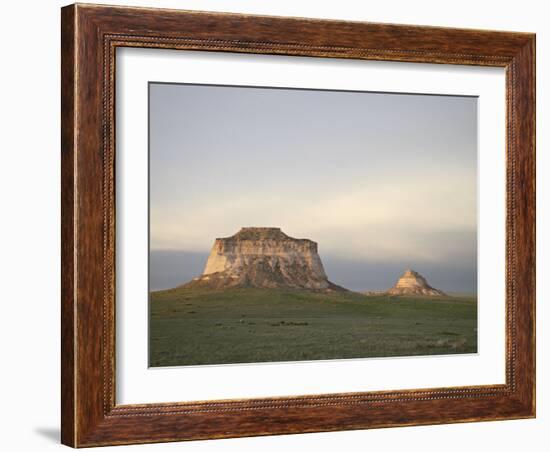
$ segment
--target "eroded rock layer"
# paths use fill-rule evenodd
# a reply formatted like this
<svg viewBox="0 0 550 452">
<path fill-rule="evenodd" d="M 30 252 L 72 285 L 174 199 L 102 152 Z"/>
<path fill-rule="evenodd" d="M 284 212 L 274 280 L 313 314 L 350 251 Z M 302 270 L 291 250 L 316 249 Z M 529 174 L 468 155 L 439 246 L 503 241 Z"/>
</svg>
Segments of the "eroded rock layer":
<svg viewBox="0 0 550 452">
<path fill-rule="evenodd" d="M 288 236 L 282 232 L 280 228 L 254 227 L 247 227 L 230 237 L 216 239 L 212 248 L 204 270 L 201 276 L 184 285 L 186 287 L 206 287 L 215 288 L 238 287 L 279 288 L 305 289 L 318 290 L 346 290 L 329 282 L 317 251 L 317 243 L 307 239 L 296 239 Z"/>
</svg>

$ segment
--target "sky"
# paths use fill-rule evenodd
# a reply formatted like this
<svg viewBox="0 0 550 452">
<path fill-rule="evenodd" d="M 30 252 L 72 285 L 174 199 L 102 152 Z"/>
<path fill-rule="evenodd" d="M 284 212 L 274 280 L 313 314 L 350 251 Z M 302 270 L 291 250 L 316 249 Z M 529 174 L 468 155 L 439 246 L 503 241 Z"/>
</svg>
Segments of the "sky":
<svg viewBox="0 0 550 452">
<path fill-rule="evenodd" d="M 477 281 L 477 98 L 467 97 L 172 84 L 151 83 L 149 100 L 150 182 L 150 290 L 173 287 L 201 274 L 215 238 L 231 236 L 244 226 L 279 226 L 288 236 L 315 240 L 329 280 L 353 290 L 381 290 L 389 288 L 406 268 L 413 268 L 425 276 L 431 285 L 449 292 L 474 293 Z"/>
</svg>

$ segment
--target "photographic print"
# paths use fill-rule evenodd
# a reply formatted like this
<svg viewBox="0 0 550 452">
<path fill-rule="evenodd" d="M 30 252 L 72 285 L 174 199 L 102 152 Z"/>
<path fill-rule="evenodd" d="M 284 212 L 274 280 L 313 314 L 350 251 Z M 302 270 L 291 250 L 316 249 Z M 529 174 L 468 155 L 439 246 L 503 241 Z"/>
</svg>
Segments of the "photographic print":
<svg viewBox="0 0 550 452">
<path fill-rule="evenodd" d="M 74 448 L 289 434 L 527 418 L 536 417 L 536 327 L 535 33 L 188 11 L 77 4 L 61 8 L 61 442 Z"/>
<path fill-rule="evenodd" d="M 477 353 L 477 97 L 463 96 L 163 83 L 149 83 L 149 366 L 154 367 L 465 354 Z"/>
</svg>

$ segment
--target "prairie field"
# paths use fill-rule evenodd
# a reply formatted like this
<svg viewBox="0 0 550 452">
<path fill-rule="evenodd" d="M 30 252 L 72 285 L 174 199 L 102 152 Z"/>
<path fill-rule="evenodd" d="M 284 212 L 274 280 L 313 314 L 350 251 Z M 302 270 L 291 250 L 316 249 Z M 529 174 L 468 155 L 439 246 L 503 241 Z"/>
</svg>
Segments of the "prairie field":
<svg viewBox="0 0 550 452">
<path fill-rule="evenodd" d="M 150 293 L 149 362 L 150 367 L 194 365 L 385 357 L 477 353 L 477 302 L 475 296 L 431 297 L 411 297 L 367 296 L 353 292 L 323 292 L 244 288 L 218 290 L 178 288 Z"/>
</svg>

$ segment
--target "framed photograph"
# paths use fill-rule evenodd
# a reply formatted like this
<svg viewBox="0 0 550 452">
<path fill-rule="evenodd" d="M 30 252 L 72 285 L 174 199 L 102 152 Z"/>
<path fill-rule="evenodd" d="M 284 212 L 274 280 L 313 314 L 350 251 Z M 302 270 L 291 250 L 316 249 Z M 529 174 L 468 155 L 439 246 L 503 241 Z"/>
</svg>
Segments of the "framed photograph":
<svg viewBox="0 0 550 452">
<path fill-rule="evenodd" d="M 534 34 L 77 4 L 62 8 L 62 443 L 77 447 L 524 418 L 535 417 L 535 38 Z"/>
</svg>

